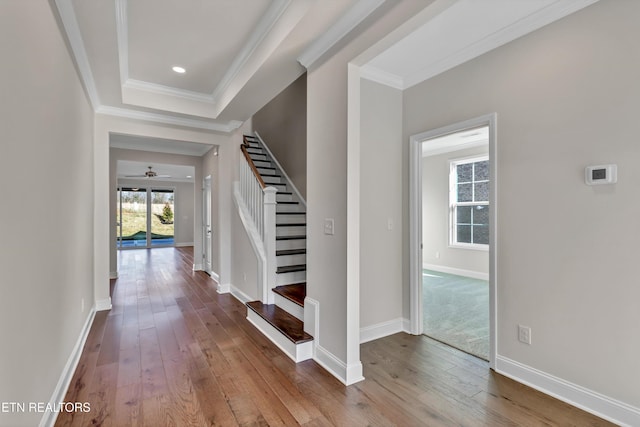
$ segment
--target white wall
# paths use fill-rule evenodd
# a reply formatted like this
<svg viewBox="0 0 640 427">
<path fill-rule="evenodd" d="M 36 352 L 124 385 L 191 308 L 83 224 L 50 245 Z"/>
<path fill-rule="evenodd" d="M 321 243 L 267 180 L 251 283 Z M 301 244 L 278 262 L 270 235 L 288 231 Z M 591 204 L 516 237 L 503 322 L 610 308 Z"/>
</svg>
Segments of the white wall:
<svg viewBox="0 0 640 427">
<path fill-rule="evenodd" d="M 372 185 L 364 185 L 360 197 L 360 222 L 361 226 L 360 255 L 360 328 L 365 328 L 400 319 L 402 315 L 402 182 L 400 171 L 402 163 L 401 151 L 397 149 L 402 143 L 402 91 L 363 79 L 361 83 L 361 165 L 360 172 L 362 181 L 370 181 Z"/>
<path fill-rule="evenodd" d="M 637 328 L 640 323 L 640 288 L 637 284 L 637 242 L 640 235 L 638 187 L 640 180 L 637 115 L 640 110 L 640 52 L 635 43 L 640 37 L 640 2 L 605 0 L 404 92 L 404 132 L 406 141 L 410 135 L 497 111 L 498 224 L 497 229 L 498 367 L 511 360 L 640 409 L 640 335 Z M 591 187 L 584 184 L 584 166 L 605 163 L 618 163 L 618 185 Z M 516 332 L 518 323 L 532 327 L 532 346 L 519 343 Z M 460 94 L 474 94 L 461 101 Z M 405 168 L 409 155 L 404 147 Z"/>
<path fill-rule="evenodd" d="M 423 216 L 422 220 L 423 250 L 423 264 L 438 271 L 450 272 L 454 274 L 467 275 L 471 272 L 477 274 L 470 277 L 489 276 L 489 251 L 454 247 L 449 246 L 449 185 L 450 161 L 471 156 L 488 154 L 488 147 L 477 147 L 424 157 L 422 172 L 422 206 Z"/>
<path fill-rule="evenodd" d="M 48 2 L 12 2 L 3 2 L 0 17 L 0 50 L 3 56 L 3 67 L 0 82 L 0 127 L 2 134 L 0 145 L 0 181 L 2 186 L 0 260 L 0 325 L 0 402 L 49 402 L 94 303 L 93 278 L 93 114 Z M 0 412 L 0 426 L 37 426 L 43 413 Z"/>
<path fill-rule="evenodd" d="M 160 189 L 174 189 L 174 241 L 176 246 L 182 246 L 193 245 L 194 231 L 194 209 L 195 205 L 194 196 L 194 183 L 184 182 L 160 181 L 156 181 L 129 179 L 118 179 L 117 182 L 118 187 L 123 186 L 130 187 Z"/>
</svg>

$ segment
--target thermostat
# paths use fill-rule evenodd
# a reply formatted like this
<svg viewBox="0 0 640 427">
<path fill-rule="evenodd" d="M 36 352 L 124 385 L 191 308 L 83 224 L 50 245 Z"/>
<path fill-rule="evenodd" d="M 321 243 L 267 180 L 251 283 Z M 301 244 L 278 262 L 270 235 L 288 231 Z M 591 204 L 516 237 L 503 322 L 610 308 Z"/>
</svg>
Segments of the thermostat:
<svg viewBox="0 0 640 427">
<path fill-rule="evenodd" d="M 589 166 L 585 168 L 585 180 L 587 185 L 613 184 L 617 182 L 617 165 L 613 164 L 608 165 L 603 165 Z"/>
</svg>

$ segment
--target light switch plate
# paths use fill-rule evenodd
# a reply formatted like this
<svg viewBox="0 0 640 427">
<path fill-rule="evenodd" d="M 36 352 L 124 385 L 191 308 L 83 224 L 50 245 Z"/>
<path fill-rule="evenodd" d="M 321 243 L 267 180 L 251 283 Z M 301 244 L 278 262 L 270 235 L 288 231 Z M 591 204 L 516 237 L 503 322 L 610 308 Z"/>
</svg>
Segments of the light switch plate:
<svg viewBox="0 0 640 427">
<path fill-rule="evenodd" d="M 324 220 L 324 234 L 327 235 L 334 235 L 334 219 L 332 218 L 328 218 Z"/>
</svg>

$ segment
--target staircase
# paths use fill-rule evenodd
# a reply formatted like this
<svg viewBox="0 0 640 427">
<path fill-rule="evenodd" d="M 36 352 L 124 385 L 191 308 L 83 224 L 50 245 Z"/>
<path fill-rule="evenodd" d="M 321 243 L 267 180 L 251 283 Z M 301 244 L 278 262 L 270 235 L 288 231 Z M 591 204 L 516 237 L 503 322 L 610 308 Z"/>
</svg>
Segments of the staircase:
<svg viewBox="0 0 640 427">
<path fill-rule="evenodd" d="M 267 271 L 273 271 L 274 274 L 268 274 L 265 281 L 267 288 L 265 301 L 252 301 L 247 303 L 247 319 L 296 362 L 312 358 L 313 337 L 304 331 L 304 301 L 306 294 L 306 205 L 282 172 L 263 142 L 258 137 L 246 135 L 241 149 L 250 171 L 265 195 L 269 193 L 270 187 L 276 190 L 275 195 L 275 232 L 270 234 L 268 220 L 258 226 L 263 235 L 267 264 L 274 263 L 273 268 L 267 267 Z M 264 208 L 258 207 L 256 216 L 259 223 L 262 217 L 269 218 L 266 195 Z M 252 191 L 248 189 L 246 198 L 251 198 Z"/>
</svg>

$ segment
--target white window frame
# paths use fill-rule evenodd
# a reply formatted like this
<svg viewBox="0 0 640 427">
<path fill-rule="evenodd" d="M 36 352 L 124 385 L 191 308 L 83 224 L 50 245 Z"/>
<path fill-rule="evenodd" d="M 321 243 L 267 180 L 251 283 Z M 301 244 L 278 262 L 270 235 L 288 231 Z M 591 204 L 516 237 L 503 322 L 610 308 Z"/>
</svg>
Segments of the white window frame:
<svg viewBox="0 0 640 427">
<path fill-rule="evenodd" d="M 489 161 L 489 154 L 485 155 L 459 158 L 449 160 L 449 247 L 456 248 L 489 251 L 489 244 L 469 243 L 457 242 L 457 206 L 490 206 L 489 197 L 487 201 L 457 202 L 458 187 L 457 176 L 457 166 L 465 164 L 474 163 L 482 161 Z M 473 184 L 479 182 L 490 182 L 490 178 L 486 180 L 480 181 L 473 180 L 469 183 Z"/>
</svg>

